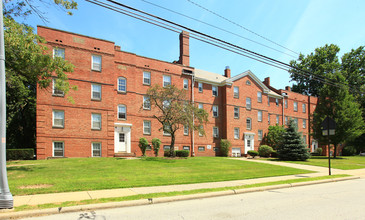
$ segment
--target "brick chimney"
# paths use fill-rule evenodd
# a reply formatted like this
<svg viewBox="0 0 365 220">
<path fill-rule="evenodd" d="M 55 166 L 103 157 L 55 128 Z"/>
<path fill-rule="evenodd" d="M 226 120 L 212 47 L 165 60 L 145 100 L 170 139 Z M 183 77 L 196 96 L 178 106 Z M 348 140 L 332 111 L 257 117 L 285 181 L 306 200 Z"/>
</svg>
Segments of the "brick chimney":
<svg viewBox="0 0 365 220">
<path fill-rule="evenodd" d="M 267 86 L 270 86 L 270 77 L 267 77 L 265 78 L 263 83 Z"/>
<path fill-rule="evenodd" d="M 226 66 L 224 73 L 225 71 L 225 77 L 230 78 L 231 76 L 231 71 L 229 66 Z"/>
<path fill-rule="evenodd" d="M 183 31 L 180 34 L 179 38 L 180 40 L 180 55 L 178 63 L 183 65 L 185 66 L 189 66 L 190 64 L 189 46 L 189 32 Z"/>
<path fill-rule="evenodd" d="M 290 86 L 286 86 L 285 89 L 287 91 L 291 91 L 291 87 Z"/>
</svg>

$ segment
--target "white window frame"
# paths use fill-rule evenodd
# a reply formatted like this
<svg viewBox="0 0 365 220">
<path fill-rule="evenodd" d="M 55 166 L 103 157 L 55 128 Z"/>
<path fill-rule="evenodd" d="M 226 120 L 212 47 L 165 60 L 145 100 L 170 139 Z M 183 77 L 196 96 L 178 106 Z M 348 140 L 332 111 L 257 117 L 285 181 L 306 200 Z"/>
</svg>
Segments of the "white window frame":
<svg viewBox="0 0 365 220">
<path fill-rule="evenodd" d="M 102 121 L 102 117 L 100 113 L 92 113 L 91 116 L 91 128 L 94 130 L 101 130 L 101 129 L 102 125 L 101 127 Z M 101 121 L 94 121 L 94 116 L 97 117 L 95 116 L 99 116 L 100 120 Z M 100 123 L 100 126 L 98 127 L 94 127 L 94 122 L 96 123 Z"/>
<path fill-rule="evenodd" d="M 250 97 L 246 97 L 246 108 L 247 110 L 251 110 L 252 106 L 251 102 L 251 98 Z"/>
<path fill-rule="evenodd" d="M 280 123 L 280 116 L 278 115 L 276 115 L 276 124 L 279 125 Z"/>
<path fill-rule="evenodd" d="M 118 116 L 118 120 L 126 120 L 127 118 L 127 109 L 126 105 L 122 104 L 119 104 L 118 107 L 117 112 Z M 124 118 L 119 116 L 122 114 L 124 114 Z M 123 111 L 124 108 L 124 113 Z"/>
<path fill-rule="evenodd" d="M 62 48 L 56 47 L 54 48 L 53 49 L 53 58 L 59 57 L 63 59 L 64 61 L 65 59 L 65 48 Z"/>
<path fill-rule="evenodd" d="M 52 113 L 52 127 L 57 128 L 64 128 L 65 121 L 65 117 L 64 110 L 53 110 Z M 55 120 L 62 120 L 62 125 L 59 125 L 55 123 Z M 62 113 L 62 117 L 58 118 L 55 118 L 61 116 L 56 113 Z"/>
<path fill-rule="evenodd" d="M 302 113 L 306 113 L 306 104 L 304 102 L 302 105 Z"/>
<path fill-rule="evenodd" d="M 289 124 L 288 123 L 288 118 L 289 117 L 285 116 L 285 125 Z"/>
<path fill-rule="evenodd" d="M 240 131 L 239 127 L 235 127 L 234 130 L 234 139 L 239 139 L 240 133 L 239 129 Z"/>
<path fill-rule="evenodd" d="M 151 121 L 145 120 L 143 122 L 143 134 L 146 135 L 151 135 Z"/>
<path fill-rule="evenodd" d="M 298 127 L 298 118 L 294 118 L 294 122 L 296 126 L 297 129 Z"/>
<path fill-rule="evenodd" d="M 166 136 L 171 136 L 171 134 L 166 131 L 165 130 L 165 126 L 167 130 L 169 126 L 168 125 L 164 125 L 163 128 L 163 135 Z M 171 128 L 170 127 L 170 129 L 171 129 Z"/>
<path fill-rule="evenodd" d="M 151 85 L 151 72 L 145 71 L 143 71 L 143 85 Z"/>
<path fill-rule="evenodd" d="M 246 129 L 248 130 L 252 130 L 252 119 L 250 118 L 246 118 Z"/>
<path fill-rule="evenodd" d="M 234 109 L 234 117 L 235 119 L 239 119 L 240 114 L 239 109 L 240 111 L 239 107 L 235 106 Z"/>
<path fill-rule="evenodd" d="M 262 122 L 263 118 L 263 112 L 262 111 L 258 111 L 258 122 Z"/>
<path fill-rule="evenodd" d="M 307 145 L 307 139 L 306 135 L 303 135 L 303 144 Z"/>
<path fill-rule="evenodd" d="M 257 101 L 260 103 L 262 103 L 262 92 L 258 91 L 260 92 L 257 92 Z"/>
<path fill-rule="evenodd" d="M 189 135 L 189 126 L 185 125 L 184 126 L 184 135 L 187 136 Z"/>
<path fill-rule="evenodd" d="M 201 94 L 203 91 L 203 83 L 199 82 L 198 83 L 198 90 Z"/>
<path fill-rule="evenodd" d="M 146 110 L 150 110 L 151 109 L 151 105 L 149 96 L 143 96 L 143 109 Z"/>
<path fill-rule="evenodd" d="M 102 146 L 101 142 L 92 142 L 91 147 L 92 158 L 93 157 L 102 157 Z M 99 151 L 99 156 L 96 156 L 94 153 L 94 151 Z M 94 149 L 94 145 L 96 145 L 99 144 L 99 149 Z"/>
<path fill-rule="evenodd" d="M 293 102 L 294 110 L 296 113 L 298 110 L 298 102 Z"/>
<path fill-rule="evenodd" d="M 276 98 L 275 99 L 276 106 L 279 106 L 279 100 L 280 99 Z"/>
<path fill-rule="evenodd" d="M 96 84 L 92 83 L 91 86 L 91 99 L 94 100 L 101 100 L 102 96 L 102 85 L 100 84 Z M 95 97 L 94 94 L 100 94 L 99 96 L 101 97 Z M 97 91 L 94 89 L 99 88 L 100 91 Z"/>
<path fill-rule="evenodd" d="M 183 79 L 183 88 L 186 90 L 188 90 L 189 86 L 189 80 L 187 79 Z"/>
<path fill-rule="evenodd" d="M 203 107 L 203 103 L 199 103 L 198 106 L 199 109 L 205 109 Z"/>
<path fill-rule="evenodd" d="M 200 137 L 204 136 L 203 135 L 200 131 L 198 132 Z M 203 125 L 200 125 L 201 130 L 203 127 Z"/>
<path fill-rule="evenodd" d="M 52 156 L 55 157 L 64 157 L 65 150 L 65 146 L 64 141 L 53 141 L 52 144 Z M 55 143 L 62 143 L 62 156 L 56 156 L 55 153 Z"/>
<path fill-rule="evenodd" d="M 305 130 L 306 126 L 306 119 L 303 119 L 303 120 L 302 124 L 303 122 L 302 126 Z"/>
<path fill-rule="evenodd" d="M 239 97 L 239 87 L 235 86 L 234 89 L 234 93 L 233 97 L 238 99 Z"/>
<path fill-rule="evenodd" d="M 198 152 L 204 152 L 205 150 L 205 146 L 198 146 Z"/>
<path fill-rule="evenodd" d="M 163 87 L 166 87 L 172 84 L 171 77 L 172 76 L 167 75 L 163 75 Z"/>
<path fill-rule="evenodd" d="M 62 97 L 64 96 L 64 92 L 61 90 L 56 88 L 56 80 L 58 79 L 54 78 L 53 77 L 52 83 L 53 81 L 52 88 L 52 95 L 55 96 L 62 96 Z"/>
<path fill-rule="evenodd" d="M 284 103 L 286 104 L 284 104 L 286 109 L 288 108 L 288 101 L 289 100 L 285 99 Z"/>
<path fill-rule="evenodd" d="M 212 107 L 213 117 L 216 118 L 219 116 L 218 106 L 217 105 L 213 105 Z"/>
<path fill-rule="evenodd" d="M 213 136 L 214 138 L 218 138 L 219 136 L 219 128 L 214 126 L 213 129 Z"/>
<path fill-rule="evenodd" d="M 270 124 L 270 114 L 268 114 L 268 124 Z"/>
<path fill-rule="evenodd" d="M 97 71 L 101 72 L 102 68 L 102 56 L 100 55 L 92 54 L 91 59 L 91 68 L 93 71 Z M 98 63 L 98 59 L 100 59 L 100 63 Z"/>
<path fill-rule="evenodd" d="M 117 88 L 118 92 L 126 93 L 127 91 L 127 79 L 124 77 L 118 77 L 117 82 Z M 122 83 L 124 80 L 124 85 L 122 85 Z M 123 88 L 124 86 L 124 90 Z"/>
<path fill-rule="evenodd" d="M 216 86 L 212 85 L 212 95 L 215 97 L 219 96 L 218 95 L 218 86 Z"/>
<path fill-rule="evenodd" d="M 263 130 L 258 130 L 258 141 L 261 141 L 263 138 Z"/>
</svg>

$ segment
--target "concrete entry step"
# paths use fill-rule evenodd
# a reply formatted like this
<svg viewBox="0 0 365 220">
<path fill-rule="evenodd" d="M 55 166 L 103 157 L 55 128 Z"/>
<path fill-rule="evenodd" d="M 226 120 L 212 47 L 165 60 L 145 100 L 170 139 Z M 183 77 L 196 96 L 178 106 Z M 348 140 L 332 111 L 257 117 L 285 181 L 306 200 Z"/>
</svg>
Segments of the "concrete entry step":
<svg viewBox="0 0 365 220">
<path fill-rule="evenodd" d="M 120 152 L 118 152 L 114 154 L 114 157 L 136 157 L 136 154 L 134 153 Z"/>
</svg>

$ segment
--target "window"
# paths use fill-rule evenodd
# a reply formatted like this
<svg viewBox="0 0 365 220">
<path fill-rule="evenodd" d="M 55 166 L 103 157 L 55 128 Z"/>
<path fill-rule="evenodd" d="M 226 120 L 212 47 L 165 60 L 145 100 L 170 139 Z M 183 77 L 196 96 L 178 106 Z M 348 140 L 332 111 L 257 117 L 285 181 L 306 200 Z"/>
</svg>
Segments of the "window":
<svg viewBox="0 0 365 220">
<path fill-rule="evenodd" d="M 91 96 L 92 100 L 101 100 L 101 85 L 99 84 L 92 84 L 91 87 L 92 92 L 90 93 L 92 93 Z"/>
<path fill-rule="evenodd" d="M 143 121 L 143 134 L 148 135 L 152 134 L 151 133 L 151 121 Z"/>
<path fill-rule="evenodd" d="M 60 110 L 53 110 L 53 127 L 60 128 L 64 128 L 64 111 Z"/>
<path fill-rule="evenodd" d="M 232 97 L 236 98 L 239 98 L 239 87 L 234 87 L 234 96 Z"/>
<path fill-rule="evenodd" d="M 288 123 L 288 118 L 289 117 L 285 116 L 285 125 L 289 124 Z"/>
<path fill-rule="evenodd" d="M 296 118 L 294 118 L 294 122 L 296 127 L 298 128 L 298 119 Z"/>
<path fill-rule="evenodd" d="M 247 130 L 251 130 L 252 126 L 251 125 L 251 118 L 247 118 L 246 121 L 246 126 Z"/>
<path fill-rule="evenodd" d="M 279 124 L 280 119 L 279 115 L 276 115 L 276 124 L 279 125 L 280 123 Z"/>
<path fill-rule="evenodd" d="M 60 89 L 56 82 L 57 79 L 54 78 L 52 81 L 53 81 L 53 88 L 52 92 L 53 90 L 53 95 L 56 96 L 64 96 L 64 92 Z"/>
<path fill-rule="evenodd" d="M 65 59 L 65 49 L 63 48 L 54 48 L 53 51 L 53 58 L 59 57 L 63 59 Z"/>
<path fill-rule="evenodd" d="M 251 147 L 251 140 L 249 139 L 247 139 L 247 147 Z"/>
<path fill-rule="evenodd" d="M 183 150 L 187 150 L 190 151 L 190 146 L 183 146 Z"/>
<path fill-rule="evenodd" d="M 217 105 L 213 105 L 212 108 L 213 113 L 213 117 L 218 117 L 218 106 Z"/>
<path fill-rule="evenodd" d="M 203 92 L 203 84 L 199 82 L 198 84 L 198 88 L 199 92 Z"/>
<path fill-rule="evenodd" d="M 126 92 L 126 79 L 123 77 L 119 77 L 118 80 L 118 92 Z"/>
<path fill-rule="evenodd" d="M 303 142 L 306 146 L 307 143 L 307 140 L 306 135 L 303 135 Z"/>
<path fill-rule="evenodd" d="M 286 109 L 287 107 L 288 109 L 288 100 L 286 98 L 284 102 L 285 104 L 284 103 Z"/>
<path fill-rule="evenodd" d="M 247 110 L 251 110 L 251 98 L 246 98 L 246 108 Z"/>
<path fill-rule="evenodd" d="M 164 145 L 163 148 L 164 151 L 169 151 L 170 149 L 170 145 Z"/>
<path fill-rule="evenodd" d="M 189 127 L 186 125 L 184 125 L 184 135 L 189 135 Z"/>
<path fill-rule="evenodd" d="M 237 118 L 238 120 L 239 116 L 239 107 L 234 107 L 234 118 Z"/>
<path fill-rule="evenodd" d="M 275 100 L 276 106 L 279 106 L 279 101 L 277 97 Z"/>
<path fill-rule="evenodd" d="M 257 100 L 260 104 L 262 101 L 262 92 L 257 92 Z"/>
<path fill-rule="evenodd" d="M 147 151 L 151 151 L 152 149 L 151 145 L 147 145 L 146 148 Z"/>
<path fill-rule="evenodd" d="M 53 144 L 53 156 L 56 157 L 63 157 L 64 155 L 64 142 L 58 141 L 54 141 Z"/>
<path fill-rule="evenodd" d="M 303 126 L 302 124 L 303 128 L 306 128 L 306 119 L 303 119 Z"/>
<path fill-rule="evenodd" d="M 298 103 L 296 102 L 293 103 L 294 107 L 294 111 L 296 111 L 297 113 L 298 109 Z"/>
<path fill-rule="evenodd" d="M 202 137 L 203 135 L 203 133 L 199 131 L 199 136 Z M 203 130 L 203 126 L 201 124 L 200 126 L 200 130 Z"/>
<path fill-rule="evenodd" d="M 198 151 L 203 152 L 201 151 L 205 151 L 205 147 L 203 146 L 198 146 Z"/>
<path fill-rule="evenodd" d="M 144 71 L 143 74 L 143 84 L 146 85 L 150 85 L 151 83 L 151 73 L 149 72 Z"/>
<path fill-rule="evenodd" d="M 92 125 L 91 123 L 92 129 L 102 130 L 101 129 L 101 114 L 93 113 L 92 114 Z"/>
<path fill-rule="evenodd" d="M 101 143 L 92 143 L 92 157 L 101 157 Z"/>
<path fill-rule="evenodd" d="M 164 125 L 163 128 L 163 135 L 167 136 L 171 136 L 171 133 L 170 135 L 171 131 L 171 127 L 168 125 Z"/>
<path fill-rule="evenodd" d="M 125 120 L 126 118 L 126 106 L 124 105 L 118 105 L 118 119 L 122 119 Z"/>
<path fill-rule="evenodd" d="M 183 88 L 187 90 L 188 90 L 188 86 L 189 82 L 188 79 L 184 79 L 183 82 Z"/>
<path fill-rule="evenodd" d="M 239 132 L 240 134 L 239 128 L 235 127 L 237 128 L 234 128 L 234 139 L 239 139 L 239 135 L 240 137 Z"/>
<path fill-rule="evenodd" d="M 305 113 L 306 111 L 306 104 L 302 104 L 302 112 Z"/>
<path fill-rule="evenodd" d="M 258 111 L 258 121 L 261 122 L 262 122 L 262 111 Z"/>
<path fill-rule="evenodd" d="M 168 76 L 164 75 L 163 78 L 163 87 L 165 87 L 171 85 L 171 76 Z"/>
<path fill-rule="evenodd" d="M 219 150 L 219 148 L 217 147 L 213 147 L 213 151 L 216 152 L 220 151 Z"/>
<path fill-rule="evenodd" d="M 216 97 L 217 95 L 218 97 L 218 87 L 216 86 L 212 86 L 212 95 Z"/>
<path fill-rule="evenodd" d="M 150 110 L 151 109 L 150 100 L 149 96 L 143 96 L 143 109 Z"/>
<path fill-rule="evenodd" d="M 268 114 L 268 124 L 270 124 L 270 114 Z"/>
<path fill-rule="evenodd" d="M 251 83 L 248 79 L 246 82 L 246 85 L 251 85 Z"/>
<path fill-rule="evenodd" d="M 102 57 L 99 55 L 92 55 L 92 70 L 97 71 L 101 71 Z"/>
<path fill-rule="evenodd" d="M 213 136 L 214 138 L 218 138 L 219 136 L 219 131 L 218 127 L 213 127 Z"/>
<path fill-rule="evenodd" d="M 203 109 L 203 104 L 201 103 L 199 103 L 198 106 L 199 109 Z"/>
<path fill-rule="evenodd" d="M 258 130 L 258 140 L 261 141 L 263 137 L 263 131 L 262 130 Z"/>
</svg>

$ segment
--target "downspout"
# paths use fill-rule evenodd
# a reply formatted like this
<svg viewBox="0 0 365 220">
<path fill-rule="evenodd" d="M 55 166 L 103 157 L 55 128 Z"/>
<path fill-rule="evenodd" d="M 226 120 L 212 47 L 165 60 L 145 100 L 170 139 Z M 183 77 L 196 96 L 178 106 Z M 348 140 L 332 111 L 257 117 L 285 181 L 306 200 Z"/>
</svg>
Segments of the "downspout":
<svg viewBox="0 0 365 220">
<path fill-rule="evenodd" d="M 194 105 L 194 89 L 195 79 L 194 74 L 195 73 L 191 74 L 192 79 L 191 90 L 192 96 L 191 94 L 192 100 L 192 105 Z M 194 157 L 195 155 L 194 144 L 195 146 L 194 140 L 195 142 L 195 131 L 194 129 L 190 129 L 192 130 L 192 152 L 191 156 Z M 193 128 L 195 124 L 194 115 L 194 110 L 193 112 Z"/>
</svg>

